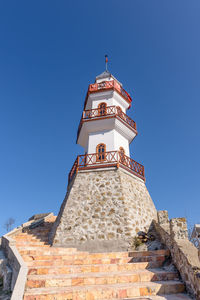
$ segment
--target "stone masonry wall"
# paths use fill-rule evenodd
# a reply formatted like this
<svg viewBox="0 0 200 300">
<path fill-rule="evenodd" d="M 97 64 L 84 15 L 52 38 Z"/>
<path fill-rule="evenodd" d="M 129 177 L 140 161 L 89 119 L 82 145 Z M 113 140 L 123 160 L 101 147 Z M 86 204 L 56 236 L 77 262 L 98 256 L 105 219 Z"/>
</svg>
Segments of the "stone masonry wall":
<svg viewBox="0 0 200 300">
<path fill-rule="evenodd" d="M 50 236 L 53 245 L 58 246 L 76 247 L 79 249 L 91 251 L 119 251 L 126 250 L 132 241 L 137 232 L 141 230 L 148 230 L 153 219 L 157 219 L 157 213 L 154 205 L 143 181 L 135 176 L 128 175 L 122 168 L 97 171 L 79 172 L 74 181 L 69 188 Z"/>
<path fill-rule="evenodd" d="M 179 271 L 182 278 L 186 285 L 188 292 L 193 295 L 195 300 L 200 300 L 200 262 L 198 256 L 198 250 L 188 239 L 187 223 L 185 218 L 174 218 L 169 221 L 168 217 L 168 213 L 165 211 L 158 211 L 158 220 L 161 220 L 161 223 L 154 221 L 154 225 L 156 229 L 159 234 L 162 241 L 170 250 L 173 262 L 176 266 Z"/>
</svg>

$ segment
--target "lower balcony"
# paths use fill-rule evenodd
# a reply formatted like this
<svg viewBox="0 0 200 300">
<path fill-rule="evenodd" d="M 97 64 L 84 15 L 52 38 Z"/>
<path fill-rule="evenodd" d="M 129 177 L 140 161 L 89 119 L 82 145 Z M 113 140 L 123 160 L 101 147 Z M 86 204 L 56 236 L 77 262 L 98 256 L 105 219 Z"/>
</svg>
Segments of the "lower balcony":
<svg viewBox="0 0 200 300">
<path fill-rule="evenodd" d="M 119 151 L 111 151 L 109 152 L 102 153 L 99 155 L 98 153 L 81 155 L 78 156 L 68 176 L 68 183 L 72 180 L 75 174 L 80 170 L 85 170 L 102 168 L 115 167 L 122 167 L 131 173 L 135 175 L 145 181 L 144 166 L 140 164 L 124 154 L 123 154 Z"/>
</svg>

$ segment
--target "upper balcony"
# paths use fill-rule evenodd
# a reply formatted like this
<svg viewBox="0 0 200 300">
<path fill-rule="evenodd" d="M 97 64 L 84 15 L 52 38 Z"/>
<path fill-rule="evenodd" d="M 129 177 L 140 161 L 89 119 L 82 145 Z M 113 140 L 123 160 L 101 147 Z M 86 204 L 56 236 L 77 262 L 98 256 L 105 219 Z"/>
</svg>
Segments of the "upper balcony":
<svg viewBox="0 0 200 300">
<path fill-rule="evenodd" d="M 101 119 L 110 118 L 116 117 L 118 119 L 125 125 L 130 129 L 134 131 L 135 135 L 137 135 L 136 123 L 122 111 L 120 107 L 116 106 L 108 106 L 108 107 L 92 109 L 83 111 L 83 113 L 78 129 L 77 135 L 77 139 L 78 139 L 80 131 L 84 122 L 87 122 L 93 120 L 97 120 Z"/>
<path fill-rule="evenodd" d="M 105 81 L 98 83 L 90 84 L 88 88 L 88 91 L 86 96 L 84 108 L 86 107 L 86 105 L 87 99 L 89 94 L 94 93 L 101 92 L 107 90 L 113 90 L 117 92 L 122 98 L 128 102 L 130 108 L 132 101 L 132 99 L 128 92 L 125 91 L 119 83 L 115 80 L 110 80 L 112 81 Z"/>
</svg>

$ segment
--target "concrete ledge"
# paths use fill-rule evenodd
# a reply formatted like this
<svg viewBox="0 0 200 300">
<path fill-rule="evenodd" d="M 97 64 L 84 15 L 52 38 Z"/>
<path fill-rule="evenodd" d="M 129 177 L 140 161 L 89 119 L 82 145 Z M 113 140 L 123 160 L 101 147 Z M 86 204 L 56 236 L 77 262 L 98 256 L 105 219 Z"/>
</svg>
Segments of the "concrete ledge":
<svg viewBox="0 0 200 300">
<path fill-rule="evenodd" d="M 12 269 L 12 276 L 11 287 L 12 293 L 11 300 L 23 300 L 24 291 L 27 277 L 28 269 L 27 265 L 26 265 L 18 251 L 15 245 L 15 241 L 11 238 L 10 238 L 6 235 L 2 237 L 2 247 L 7 257 L 9 263 Z"/>
<path fill-rule="evenodd" d="M 12 270 L 12 276 L 11 287 L 12 295 L 10 300 L 23 300 L 24 293 L 26 281 L 27 279 L 28 268 L 26 264 L 22 258 L 15 245 L 15 240 L 11 238 L 13 236 L 20 232 L 22 232 L 23 228 L 26 228 L 35 223 L 38 223 L 39 220 L 34 221 L 36 220 L 32 220 L 23 224 L 19 227 L 16 228 L 2 237 L 1 241 L 1 245 L 4 252 L 8 260 L 10 266 Z M 42 220 L 46 221 L 49 217 L 53 216 L 53 213 L 49 213 L 45 218 L 39 219 Z"/>
</svg>

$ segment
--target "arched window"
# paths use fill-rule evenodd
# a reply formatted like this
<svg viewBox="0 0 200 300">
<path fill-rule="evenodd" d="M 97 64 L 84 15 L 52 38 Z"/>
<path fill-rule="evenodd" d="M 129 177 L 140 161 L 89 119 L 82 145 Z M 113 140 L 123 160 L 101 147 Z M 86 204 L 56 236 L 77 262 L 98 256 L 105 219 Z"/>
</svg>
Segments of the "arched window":
<svg viewBox="0 0 200 300">
<path fill-rule="evenodd" d="M 126 159 L 125 158 L 125 151 L 123 147 L 120 147 L 119 150 L 120 162 L 124 164 L 125 164 Z"/>
<path fill-rule="evenodd" d="M 106 145 L 102 143 L 98 145 L 97 145 L 96 149 L 97 157 L 97 161 L 104 161 L 106 158 L 106 152 L 105 154 L 106 150 Z"/>
<path fill-rule="evenodd" d="M 99 114 L 100 116 L 105 115 L 106 115 L 106 111 L 107 105 L 104 101 L 102 104 L 101 102 L 98 106 Z"/>
<path fill-rule="evenodd" d="M 120 147 L 119 150 L 122 155 L 125 155 L 125 151 L 123 147 Z"/>
</svg>

